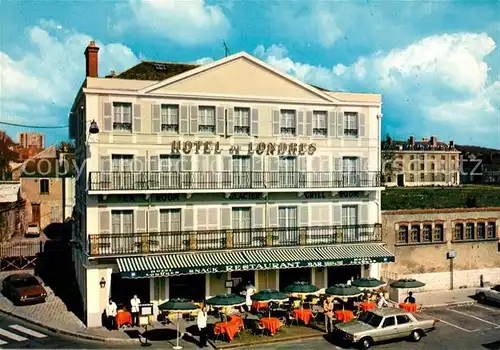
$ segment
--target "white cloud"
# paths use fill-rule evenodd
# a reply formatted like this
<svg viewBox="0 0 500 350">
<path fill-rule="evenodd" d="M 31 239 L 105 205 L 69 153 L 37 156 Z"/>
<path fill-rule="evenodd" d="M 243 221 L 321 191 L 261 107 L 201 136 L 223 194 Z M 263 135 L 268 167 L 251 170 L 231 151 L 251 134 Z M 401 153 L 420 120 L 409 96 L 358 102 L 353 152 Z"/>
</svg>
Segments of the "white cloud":
<svg viewBox="0 0 500 350">
<path fill-rule="evenodd" d="M 391 118 L 405 118 L 405 133 L 424 132 L 428 133 L 447 132 L 443 137 L 455 137 L 458 141 L 469 142 L 471 137 L 478 143 L 488 142 L 490 146 L 500 147 L 499 132 L 496 127 L 500 116 L 500 82 L 496 76 L 494 80 L 488 75 L 490 68 L 485 60 L 497 48 L 494 40 L 486 34 L 460 33 L 431 36 L 403 48 L 395 49 L 388 52 L 378 52 L 370 56 L 358 58 L 352 65 L 337 64 L 330 68 L 303 64 L 292 60 L 284 47 L 272 46 L 266 49 L 259 45 L 254 53 L 279 69 L 305 81 L 332 89 L 372 91 L 382 91 L 385 103 L 393 106 L 392 112 L 399 114 L 387 117 Z M 431 127 L 435 130 L 422 130 Z"/>
<path fill-rule="evenodd" d="M 199 59 L 198 59 L 192 63 L 196 64 L 201 65 L 209 64 L 215 61 L 212 58 L 208 57 L 204 57 Z"/>
<path fill-rule="evenodd" d="M 85 58 L 83 54 L 86 47 L 92 38 L 84 34 L 68 30 L 61 30 L 59 25 L 53 21 L 41 21 L 40 26 L 29 27 L 27 46 L 15 50 L 22 53 L 18 58 L 14 58 L 7 53 L 0 51 L 0 120 L 34 125 L 67 125 L 67 114 L 78 89 L 85 78 Z M 100 48 L 99 55 L 99 64 L 101 76 L 112 70 L 119 71 L 136 63 L 138 59 L 129 48 L 120 44 L 105 44 L 95 41 Z"/>
<path fill-rule="evenodd" d="M 154 34 L 173 41 L 179 44 L 190 46 L 198 44 L 205 44 L 222 39 L 228 34 L 230 27 L 229 21 L 223 12 L 220 6 L 206 4 L 205 0 L 170 0 L 166 1 L 160 0 L 143 1 L 137 0 L 129 0 L 128 6 L 121 4 L 117 5 L 113 19 L 109 20 L 111 28 L 120 33 L 139 28 L 148 34 Z"/>
</svg>

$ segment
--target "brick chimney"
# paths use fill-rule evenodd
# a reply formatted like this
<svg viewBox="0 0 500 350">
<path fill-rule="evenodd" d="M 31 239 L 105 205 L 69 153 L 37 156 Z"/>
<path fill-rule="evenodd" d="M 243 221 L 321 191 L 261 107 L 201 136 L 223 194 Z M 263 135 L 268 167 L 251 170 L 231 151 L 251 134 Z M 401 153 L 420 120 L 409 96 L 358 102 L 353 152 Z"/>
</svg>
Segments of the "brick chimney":
<svg viewBox="0 0 500 350">
<path fill-rule="evenodd" d="M 86 63 L 86 76 L 89 77 L 98 77 L 98 54 L 99 48 L 95 45 L 95 41 L 90 41 L 85 51 Z"/>
<path fill-rule="evenodd" d="M 432 136 L 431 135 L 430 140 L 432 147 L 437 147 L 437 138 L 436 136 Z"/>
<path fill-rule="evenodd" d="M 451 140 L 449 142 L 449 147 L 451 148 L 455 148 L 454 142 L 455 141 Z"/>
<path fill-rule="evenodd" d="M 409 139 L 409 141 L 410 145 L 414 146 L 415 144 L 415 140 L 414 136 L 410 136 Z"/>
</svg>

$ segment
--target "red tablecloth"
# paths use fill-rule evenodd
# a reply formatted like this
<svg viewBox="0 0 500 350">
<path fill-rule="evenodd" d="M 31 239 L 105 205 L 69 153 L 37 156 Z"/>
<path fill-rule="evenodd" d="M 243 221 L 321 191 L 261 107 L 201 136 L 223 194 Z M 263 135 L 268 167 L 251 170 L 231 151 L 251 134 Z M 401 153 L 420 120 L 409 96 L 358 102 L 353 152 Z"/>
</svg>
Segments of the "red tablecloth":
<svg viewBox="0 0 500 350">
<path fill-rule="evenodd" d="M 228 322 L 219 322 L 214 325 L 215 326 L 214 331 L 215 335 L 222 334 L 226 333 L 229 339 L 229 340 L 233 340 L 236 333 L 238 333 L 239 329 L 238 325 L 236 323 Z"/>
<path fill-rule="evenodd" d="M 264 302 L 254 301 L 252 303 L 252 308 L 258 311 L 262 309 L 267 310 L 268 308 L 268 302 Z"/>
<path fill-rule="evenodd" d="M 372 310 L 376 308 L 376 303 L 368 301 L 369 302 L 362 302 L 360 303 L 360 307 L 362 311 L 368 311 Z"/>
<path fill-rule="evenodd" d="M 416 312 L 417 310 L 417 304 L 405 303 L 400 303 L 399 306 L 401 308 L 408 312 Z"/>
<path fill-rule="evenodd" d="M 130 312 L 122 310 L 119 310 L 115 318 L 117 328 L 119 328 L 124 325 L 132 325 L 132 316 Z"/>
<path fill-rule="evenodd" d="M 304 324 L 308 325 L 312 316 L 312 311 L 309 309 L 297 309 L 293 310 L 293 317 L 297 320 L 301 320 Z"/>
<path fill-rule="evenodd" d="M 232 323 L 236 324 L 239 328 L 244 329 L 245 329 L 244 323 L 242 318 L 239 316 L 235 315 L 231 315 L 230 318 L 229 322 Z"/>
<path fill-rule="evenodd" d="M 335 313 L 336 318 L 340 321 L 347 322 L 353 319 L 354 319 L 354 315 L 352 311 L 350 310 L 336 310 Z"/>
<path fill-rule="evenodd" d="M 279 319 L 272 317 L 265 317 L 260 319 L 260 322 L 264 328 L 268 329 L 273 336 L 280 327 L 281 325 Z"/>
</svg>

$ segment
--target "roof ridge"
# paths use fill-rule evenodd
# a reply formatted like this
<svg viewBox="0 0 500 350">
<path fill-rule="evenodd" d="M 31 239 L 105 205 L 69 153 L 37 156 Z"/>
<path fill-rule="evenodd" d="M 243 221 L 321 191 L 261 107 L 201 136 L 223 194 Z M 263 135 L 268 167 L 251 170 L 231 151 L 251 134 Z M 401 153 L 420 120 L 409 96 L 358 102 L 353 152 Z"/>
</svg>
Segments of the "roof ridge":
<svg viewBox="0 0 500 350">
<path fill-rule="evenodd" d="M 147 60 L 142 60 L 139 62 L 144 63 L 150 63 L 167 64 L 173 64 L 184 65 L 201 66 L 201 64 L 192 63 L 182 62 L 165 61 Z"/>
</svg>

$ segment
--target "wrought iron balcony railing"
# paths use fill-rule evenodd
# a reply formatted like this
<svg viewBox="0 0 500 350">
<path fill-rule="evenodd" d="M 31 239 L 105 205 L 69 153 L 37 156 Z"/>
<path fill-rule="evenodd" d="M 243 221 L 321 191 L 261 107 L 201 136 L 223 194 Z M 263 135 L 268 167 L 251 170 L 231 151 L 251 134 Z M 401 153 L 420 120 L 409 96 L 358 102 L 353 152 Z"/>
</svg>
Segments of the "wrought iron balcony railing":
<svg viewBox="0 0 500 350">
<path fill-rule="evenodd" d="M 306 246 L 381 242 L 381 224 L 360 224 L 347 226 L 319 226 L 288 228 L 260 228 L 199 231 L 163 232 L 97 234 L 89 235 L 88 250 L 90 256 L 109 256 L 197 251 L 258 248 L 296 246 Z"/>
<path fill-rule="evenodd" d="M 203 190 L 212 189 L 216 190 L 231 189 L 272 189 L 297 188 L 301 189 L 328 188 L 380 187 L 380 173 L 367 171 L 357 172 L 236 172 L 222 171 L 218 172 L 200 171 L 186 171 L 174 172 L 90 172 L 89 189 L 93 191 L 126 190 Z"/>
</svg>

